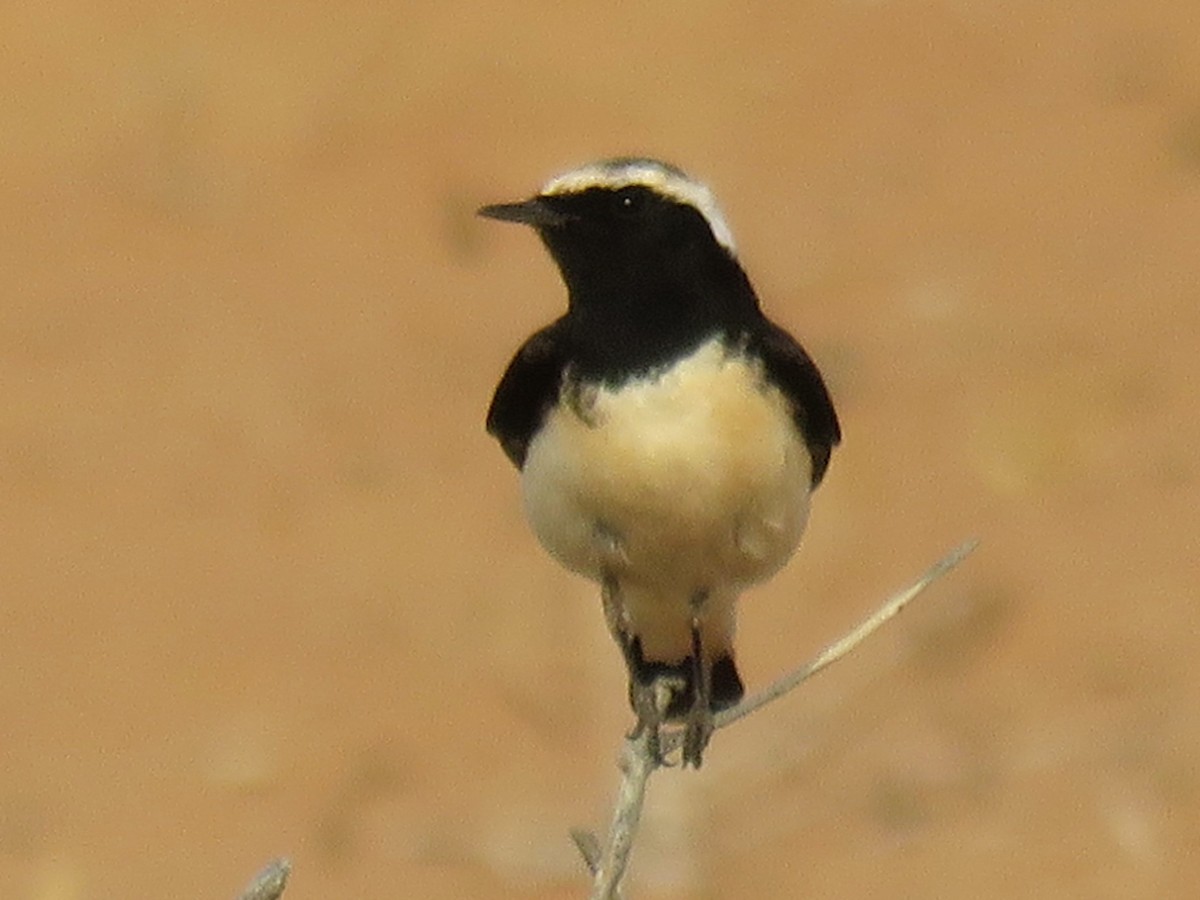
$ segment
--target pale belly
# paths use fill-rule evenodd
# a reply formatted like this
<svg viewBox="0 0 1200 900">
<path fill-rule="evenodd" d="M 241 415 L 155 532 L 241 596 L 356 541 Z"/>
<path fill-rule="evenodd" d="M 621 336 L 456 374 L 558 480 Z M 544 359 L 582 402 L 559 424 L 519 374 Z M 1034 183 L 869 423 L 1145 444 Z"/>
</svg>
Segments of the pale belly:
<svg viewBox="0 0 1200 900">
<path fill-rule="evenodd" d="M 556 406 L 530 447 L 522 473 L 526 512 L 542 545 L 565 566 L 594 579 L 611 574 L 624 583 L 685 598 L 698 592 L 729 594 L 775 573 L 795 551 L 807 519 L 811 460 L 779 391 L 763 388 L 757 369 L 713 343 L 699 349 L 692 358 L 659 378 L 624 385 L 619 391 L 601 390 L 588 399 L 584 415 Z"/>
</svg>

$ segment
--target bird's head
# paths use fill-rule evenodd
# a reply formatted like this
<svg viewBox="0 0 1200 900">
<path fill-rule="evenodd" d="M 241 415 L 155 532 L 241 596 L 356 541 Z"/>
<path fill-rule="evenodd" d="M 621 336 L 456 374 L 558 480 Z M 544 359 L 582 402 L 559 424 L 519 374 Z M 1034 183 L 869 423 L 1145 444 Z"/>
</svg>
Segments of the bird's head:
<svg viewBox="0 0 1200 900">
<path fill-rule="evenodd" d="M 735 252 L 732 234 L 709 188 L 671 165 L 647 158 L 617 158 L 589 164 L 551 179 L 536 195 L 524 201 L 486 206 L 478 212 L 485 217 L 534 226 L 558 264 L 572 293 L 593 291 L 603 285 L 610 290 L 625 278 L 670 277 L 676 268 L 684 276 L 707 260 L 730 261 Z"/>
</svg>

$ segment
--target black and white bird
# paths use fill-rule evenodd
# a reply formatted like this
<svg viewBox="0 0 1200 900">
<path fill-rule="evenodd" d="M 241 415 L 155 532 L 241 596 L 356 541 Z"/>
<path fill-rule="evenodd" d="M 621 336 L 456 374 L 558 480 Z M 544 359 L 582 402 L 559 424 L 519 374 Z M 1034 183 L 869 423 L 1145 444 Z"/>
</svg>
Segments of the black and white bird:
<svg viewBox="0 0 1200 900">
<path fill-rule="evenodd" d="M 648 158 L 617 158 L 587 165 L 552 179 L 530 200 L 482 207 L 480 215 L 534 227 L 557 264 L 568 291 L 567 313 L 526 340 L 504 372 L 487 414 L 487 428 L 520 471 L 525 511 L 540 543 L 560 564 L 602 584 L 607 617 L 630 670 L 630 698 L 642 726 L 682 718 L 689 724 L 684 760 L 698 766 L 714 712 L 736 704 L 745 692 L 734 655 L 735 602 L 744 589 L 775 574 L 795 552 L 808 518 L 811 493 L 821 481 L 841 435 L 838 420 L 821 374 L 799 343 L 765 316 L 736 254 L 733 236 L 709 189 L 673 166 Z"/>
</svg>

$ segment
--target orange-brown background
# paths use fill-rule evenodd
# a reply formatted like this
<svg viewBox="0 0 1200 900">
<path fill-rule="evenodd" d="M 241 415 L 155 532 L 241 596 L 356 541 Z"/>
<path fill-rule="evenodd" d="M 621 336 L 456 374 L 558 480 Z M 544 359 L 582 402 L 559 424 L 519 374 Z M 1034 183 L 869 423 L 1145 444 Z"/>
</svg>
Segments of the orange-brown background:
<svg viewBox="0 0 1200 900">
<path fill-rule="evenodd" d="M 115 3 L 53 2 L 0 8 L 0 898 L 229 897 L 271 855 L 289 853 L 298 867 L 287 897 L 578 897 L 584 884 L 566 827 L 606 821 L 626 712 L 622 668 L 605 635 L 593 588 L 556 569 L 522 526 L 515 475 L 480 425 L 495 379 L 520 339 L 562 306 L 557 276 L 532 235 L 471 217 L 478 203 L 517 198 L 563 167 L 612 153 L 651 152 L 713 182 L 769 311 L 803 338 L 830 378 L 846 430 L 801 552 L 785 573 L 744 600 L 740 652 L 752 686 L 803 659 L 964 537 L 983 537 L 978 554 L 889 628 L 806 689 L 716 739 L 704 770 L 656 777 L 633 870 L 637 897 L 1193 897 L 1200 874 L 1200 726 L 1196 547 L 1200 349 L 1200 14 L 1178 0 L 757 4 Z"/>
</svg>

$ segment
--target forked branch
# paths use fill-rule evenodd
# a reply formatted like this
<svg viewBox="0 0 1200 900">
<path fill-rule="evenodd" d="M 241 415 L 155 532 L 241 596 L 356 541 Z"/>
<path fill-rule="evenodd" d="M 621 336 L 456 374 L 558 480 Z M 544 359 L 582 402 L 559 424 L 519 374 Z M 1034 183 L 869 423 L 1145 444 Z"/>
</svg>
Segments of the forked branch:
<svg viewBox="0 0 1200 900">
<path fill-rule="evenodd" d="M 663 764 L 663 756 L 681 746 L 684 736 L 681 730 L 666 731 L 656 736 L 646 727 L 625 740 L 620 761 L 622 777 L 608 834 L 603 846 L 590 832 L 576 830 L 571 833 L 593 877 L 591 900 L 617 900 L 634 843 L 650 775 Z M 916 582 L 890 597 L 871 615 L 840 639 L 828 646 L 807 663 L 781 677 L 765 689 L 715 717 L 714 727 L 721 729 L 753 713 L 790 692 L 855 649 L 858 645 L 896 615 L 929 586 L 956 566 L 976 548 L 978 541 L 972 540 L 958 547 L 933 566 Z"/>
<path fill-rule="evenodd" d="M 649 778 L 663 764 L 665 755 L 679 749 L 683 742 L 683 730 L 666 730 L 644 727 L 625 740 L 620 761 L 622 777 L 607 837 L 603 844 L 591 832 L 575 829 L 571 834 L 593 878 L 591 900 L 618 900 L 637 833 Z M 901 611 L 924 590 L 960 563 L 977 546 L 977 541 L 970 541 L 955 549 L 931 568 L 913 584 L 890 597 L 868 618 L 805 664 L 781 677 L 765 689 L 715 717 L 714 728 L 721 729 L 755 712 L 792 691 L 830 665 L 852 652 L 858 645 Z M 292 867 L 286 859 L 279 859 L 270 863 L 239 895 L 238 900 L 280 900 Z"/>
</svg>

